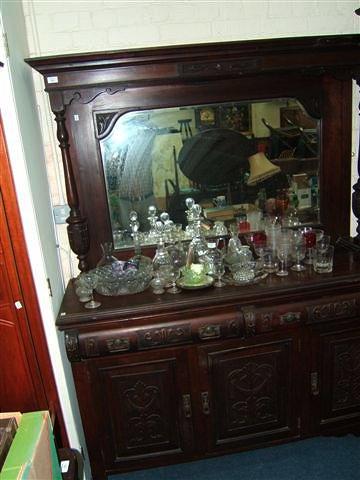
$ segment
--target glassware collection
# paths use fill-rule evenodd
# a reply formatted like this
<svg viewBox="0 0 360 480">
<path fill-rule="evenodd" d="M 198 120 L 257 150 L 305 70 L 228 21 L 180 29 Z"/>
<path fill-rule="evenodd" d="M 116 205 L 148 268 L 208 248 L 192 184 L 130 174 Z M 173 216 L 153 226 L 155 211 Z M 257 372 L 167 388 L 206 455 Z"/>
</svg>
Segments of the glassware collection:
<svg viewBox="0 0 360 480">
<path fill-rule="evenodd" d="M 76 295 L 85 308 L 96 308 L 102 304 L 93 297 L 93 291 L 105 296 L 127 295 L 142 292 L 150 286 L 155 295 L 166 293 L 176 294 L 184 290 L 206 288 L 210 286 L 221 287 L 228 285 L 246 285 L 258 282 L 271 274 L 281 277 L 289 276 L 289 271 L 301 273 L 311 264 L 316 273 L 328 273 L 332 271 L 334 248 L 330 243 L 330 237 L 318 228 L 291 226 L 284 218 L 270 215 L 263 218 L 256 218 L 258 230 L 249 232 L 249 223 L 244 215 L 227 225 L 222 221 L 215 221 L 211 227 L 203 220 L 202 207 L 191 198 L 186 198 L 186 214 L 187 224 L 185 228 L 171 220 L 167 212 L 158 213 L 156 207 L 150 206 L 148 210 L 149 232 L 139 232 L 138 214 L 133 210 L 129 215 L 129 223 L 135 254 L 127 261 L 117 259 L 113 252 L 113 244 L 108 242 L 101 245 L 102 255 L 95 268 L 78 276 L 74 281 Z M 148 241 L 157 244 L 153 258 L 141 254 L 141 245 L 146 235 Z"/>
</svg>

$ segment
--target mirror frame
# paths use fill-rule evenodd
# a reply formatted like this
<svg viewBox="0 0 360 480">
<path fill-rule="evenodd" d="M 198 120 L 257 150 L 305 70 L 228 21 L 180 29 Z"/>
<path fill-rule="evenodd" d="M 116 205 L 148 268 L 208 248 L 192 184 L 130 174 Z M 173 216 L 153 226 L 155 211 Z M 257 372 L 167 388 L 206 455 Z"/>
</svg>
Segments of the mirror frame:
<svg viewBox="0 0 360 480">
<path fill-rule="evenodd" d="M 321 183 L 320 202 L 323 228 L 334 237 L 349 235 L 350 221 L 351 146 L 352 130 L 352 79 L 360 80 L 360 35 L 329 36 L 263 40 L 168 47 L 27 59 L 27 63 L 43 75 L 57 126 L 57 134 L 62 156 L 70 215 L 67 221 L 70 246 L 79 258 L 79 268 L 83 271 L 93 267 L 100 257 L 100 243 L 113 240 L 98 138 L 101 132 L 95 128 L 94 112 L 102 111 L 104 126 L 110 122 L 114 111 L 123 113 L 136 110 L 251 100 L 291 97 L 299 100 L 311 116 L 321 120 L 320 138 L 321 146 L 320 173 Z M 360 185 L 353 200 L 355 213 L 360 210 Z M 133 253 L 121 251 L 123 258 Z"/>
</svg>

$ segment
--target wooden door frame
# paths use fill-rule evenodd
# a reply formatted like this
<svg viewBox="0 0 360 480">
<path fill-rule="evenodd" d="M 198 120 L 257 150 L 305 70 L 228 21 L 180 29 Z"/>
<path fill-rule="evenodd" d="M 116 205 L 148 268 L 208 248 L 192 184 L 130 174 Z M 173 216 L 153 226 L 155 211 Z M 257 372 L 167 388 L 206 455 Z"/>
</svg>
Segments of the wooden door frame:
<svg viewBox="0 0 360 480">
<path fill-rule="evenodd" d="M 9 253 L 12 257 L 7 263 L 7 267 L 14 301 L 20 301 L 23 307 L 22 312 L 24 318 L 22 336 L 26 335 L 28 342 L 26 346 L 26 353 L 33 376 L 33 381 L 38 393 L 39 409 L 49 410 L 53 420 L 55 435 L 59 446 L 68 447 L 69 443 L 59 399 L 44 329 L 28 254 L 17 199 L 7 148 L 3 123 L 0 114 L 0 191 L 3 201 L 9 239 Z"/>
</svg>

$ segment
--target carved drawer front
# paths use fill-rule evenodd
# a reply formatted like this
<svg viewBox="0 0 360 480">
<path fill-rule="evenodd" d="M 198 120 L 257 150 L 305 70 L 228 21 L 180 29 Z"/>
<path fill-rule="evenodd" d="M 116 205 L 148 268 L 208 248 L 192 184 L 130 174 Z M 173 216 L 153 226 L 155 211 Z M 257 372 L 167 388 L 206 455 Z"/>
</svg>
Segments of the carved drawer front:
<svg viewBox="0 0 360 480">
<path fill-rule="evenodd" d="M 307 307 L 308 317 L 308 323 L 319 323 L 333 320 L 337 320 L 355 317 L 359 315 L 359 296 L 355 295 L 349 295 L 336 298 L 333 297 L 324 299 Z"/>
<path fill-rule="evenodd" d="M 81 358 L 85 359 L 107 355 L 128 352 L 134 349 L 134 342 L 131 337 L 133 336 L 130 332 L 117 329 L 112 330 L 82 333 L 78 335 L 79 360 Z"/>
<path fill-rule="evenodd" d="M 244 320 L 245 335 L 250 336 L 262 333 L 278 330 L 289 326 L 298 324 L 306 318 L 306 312 L 304 304 L 286 304 L 266 307 L 246 306 L 241 308 Z"/>
<path fill-rule="evenodd" d="M 167 323 L 152 324 L 148 326 L 132 327 L 126 327 L 101 331 L 85 332 L 69 331 L 66 335 L 66 344 L 69 360 L 74 361 L 115 354 L 188 344 L 223 338 L 242 337 L 244 333 L 242 313 L 236 308 L 216 314 L 212 309 L 211 313 L 190 317 Z"/>
</svg>

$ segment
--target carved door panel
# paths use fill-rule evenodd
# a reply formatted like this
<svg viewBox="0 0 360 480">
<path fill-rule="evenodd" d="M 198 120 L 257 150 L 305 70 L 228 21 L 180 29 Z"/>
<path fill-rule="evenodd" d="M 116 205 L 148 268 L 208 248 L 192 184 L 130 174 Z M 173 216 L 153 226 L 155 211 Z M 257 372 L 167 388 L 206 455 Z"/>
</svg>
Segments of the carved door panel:
<svg viewBox="0 0 360 480">
<path fill-rule="evenodd" d="M 192 409 L 189 380 L 187 356 L 185 349 L 173 349 L 169 351 L 133 354 L 98 360 L 92 367 L 98 398 L 102 407 L 98 409 L 103 429 L 102 436 L 103 453 L 105 457 L 106 469 L 124 467 L 125 469 L 139 467 L 140 463 L 147 465 L 156 464 L 156 457 L 160 458 L 164 455 L 175 460 L 193 449 Z"/>
<path fill-rule="evenodd" d="M 225 349 L 221 346 L 200 348 L 202 392 L 200 394 L 202 405 L 203 418 L 207 420 L 207 436 L 209 450 L 220 450 L 266 442 L 276 439 L 297 436 L 300 428 L 295 397 L 296 370 L 295 365 L 297 345 L 297 338 L 290 336 L 275 340 L 270 335 L 267 342 L 254 346 L 252 341 L 234 342 Z"/>
<path fill-rule="evenodd" d="M 353 329 L 348 326 L 335 325 L 336 327 L 320 328 L 314 332 L 312 346 L 313 355 L 309 381 L 309 386 L 311 397 L 311 423 L 314 433 L 323 433 L 337 429 L 348 431 L 352 429 L 359 431 L 360 427 L 360 327 L 355 325 Z"/>
</svg>

